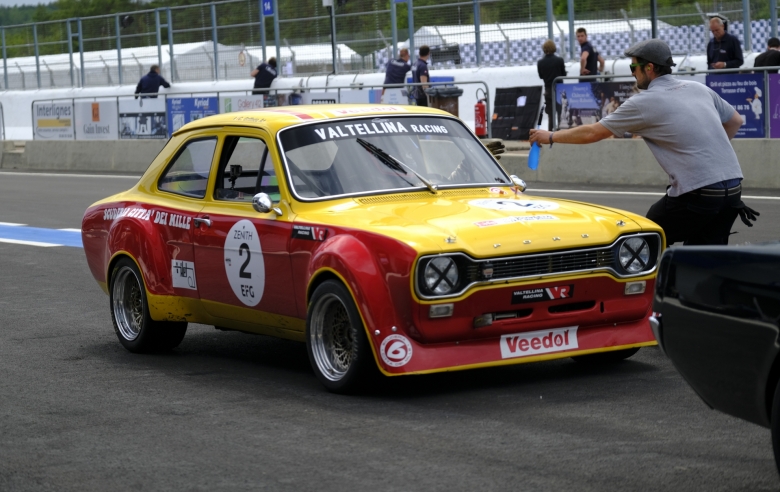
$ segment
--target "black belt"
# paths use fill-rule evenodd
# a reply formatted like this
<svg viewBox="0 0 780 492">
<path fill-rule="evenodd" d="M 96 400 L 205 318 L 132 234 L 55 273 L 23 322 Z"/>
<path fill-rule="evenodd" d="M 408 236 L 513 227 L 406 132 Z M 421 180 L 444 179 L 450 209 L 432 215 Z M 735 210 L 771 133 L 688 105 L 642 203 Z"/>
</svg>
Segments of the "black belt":
<svg viewBox="0 0 780 492">
<path fill-rule="evenodd" d="M 723 197 L 735 195 L 741 193 L 742 189 L 741 184 L 734 187 L 726 189 L 710 188 L 702 188 L 692 191 L 691 193 L 701 196 L 708 197 Z"/>
</svg>

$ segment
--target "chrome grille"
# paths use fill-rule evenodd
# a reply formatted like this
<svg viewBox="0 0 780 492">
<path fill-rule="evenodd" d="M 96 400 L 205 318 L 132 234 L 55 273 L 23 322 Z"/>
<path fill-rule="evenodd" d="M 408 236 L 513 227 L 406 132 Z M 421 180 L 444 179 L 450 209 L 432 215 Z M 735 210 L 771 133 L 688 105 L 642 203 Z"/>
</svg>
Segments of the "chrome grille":
<svg viewBox="0 0 780 492">
<path fill-rule="evenodd" d="M 609 247 L 602 250 L 574 251 L 565 253 L 536 255 L 491 261 L 493 268 L 492 280 L 498 279 L 545 275 L 593 269 L 614 266 L 614 253 Z M 474 273 L 477 273 L 478 265 L 474 265 Z"/>
</svg>

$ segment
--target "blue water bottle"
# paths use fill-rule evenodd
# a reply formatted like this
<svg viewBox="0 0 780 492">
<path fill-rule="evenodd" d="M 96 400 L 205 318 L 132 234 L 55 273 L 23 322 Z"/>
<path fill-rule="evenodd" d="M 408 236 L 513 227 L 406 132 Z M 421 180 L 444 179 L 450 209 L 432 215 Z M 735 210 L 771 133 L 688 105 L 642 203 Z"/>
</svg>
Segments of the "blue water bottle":
<svg viewBox="0 0 780 492">
<path fill-rule="evenodd" d="M 538 169 L 540 154 L 540 147 L 538 143 L 534 142 L 531 146 L 528 159 L 528 165 L 529 169 L 534 170 Z M 540 109 L 537 127 L 535 128 L 540 129 L 543 117 L 544 104 L 542 104 Z"/>
</svg>

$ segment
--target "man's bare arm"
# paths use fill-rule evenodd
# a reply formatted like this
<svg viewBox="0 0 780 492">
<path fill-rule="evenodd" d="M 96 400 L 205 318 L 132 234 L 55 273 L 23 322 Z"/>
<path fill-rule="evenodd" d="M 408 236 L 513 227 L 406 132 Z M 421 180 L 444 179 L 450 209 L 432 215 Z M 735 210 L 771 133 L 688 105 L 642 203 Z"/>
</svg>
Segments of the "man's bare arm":
<svg viewBox="0 0 780 492">
<path fill-rule="evenodd" d="M 603 57 L 599 54 L 598 57 L 599 67 L 599 71 L 603 74 L 605 70 L 605 61 Z"/>
<path fill-rule="evenodd" d="M 426 83 L 429 81 L 428 76 L 424 75 L 421 75 L 420 78 L 420 82 L 422 83 Z M 428 88 L 428 85 L 422 85 L 423 90 Z"/>
<path fill-rule="evenodd" d="M 743 123 L 741 115 L 735 110 L 731 118 L 726 122 L 722 124 L 727 134 L 729 139 L 732 139 L 736 134 Z"/>
<path fill-rule="evenodd" d="M 593 143 L 613 136 L 612 132 L 605 127 L 600 122 L 595 124 L 585 125 L 565 130 L 556 131 L 553 139 L 555 143 L 584 144 Z M 544 130 L 536 130 L 532 129 L 530 132 L 530 142 L 537 142 L 541 145 L 549 143 L 549 136 L 551 132 Z"/>
<path fill-rule="evenodd" d="M 255 69 L 250 73 L 250 77 L 256 77 L 256 76 L 259 72 L 259 70 L 257 69 Z"/>
<path fill-rule="evenodd" d="M 580 63 L 580 75 L 584 75 L 590 72 L 585 69 L 587 59 L 589 54 L 586 50 L 581 54 Z"/>
</svg>

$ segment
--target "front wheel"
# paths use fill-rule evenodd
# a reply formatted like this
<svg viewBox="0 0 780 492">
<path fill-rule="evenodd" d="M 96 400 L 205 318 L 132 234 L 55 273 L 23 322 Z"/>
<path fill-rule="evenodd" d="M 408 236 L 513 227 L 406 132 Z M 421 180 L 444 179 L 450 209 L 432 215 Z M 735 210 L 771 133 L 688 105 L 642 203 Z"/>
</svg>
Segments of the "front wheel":
<svg viewBox="0 0 780 492">
<path fill-rule="evenodd" d="M 187 322 L 161 322 L 152 320 L 149 314 L 148 304 L 142 275 L 134 262 L 128 258 L 123 258 L 117 262 L 112 272 L 110 284 L 110 302 L 112 319 L 116 334 L 123 346 L 131 352 L 139 353 L 170 350 L 174 348 L 180 344 L 187 330 Z"/>
<path fill-rule="evenodd" d="M 340 282 L 328 280 L 317 287 L 312 296 L 307 314 L 306 337 L 307 351 L 311 365 L 318 379 L 330 391 L 336 393 L 353 393 L 365 387 L 371 376 L 376 374 L 377 370 L 361 318 L 349 292 Z"/>
<path fill-rule="evenodd" d="M 639 347 L 635 347 L 635 348 L 613 351 L 590 354 L 572 357 L 572 359 L 580 363 L 591 364 L 607 364 L 619 362 L 631 357 L 639 351 Z"/>
</svg>

